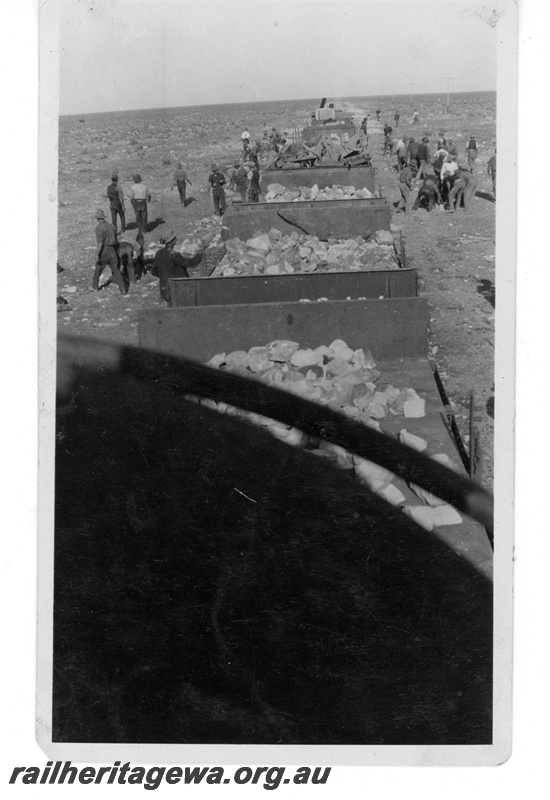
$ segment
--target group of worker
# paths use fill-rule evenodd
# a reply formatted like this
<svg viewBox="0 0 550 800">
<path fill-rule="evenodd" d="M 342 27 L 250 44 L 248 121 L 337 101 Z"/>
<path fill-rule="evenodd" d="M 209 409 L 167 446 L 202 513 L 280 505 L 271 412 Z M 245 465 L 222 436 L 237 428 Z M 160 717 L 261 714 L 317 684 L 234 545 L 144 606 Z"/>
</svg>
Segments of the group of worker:
<svg viewBox="0 0 550 800">
<path fill-rule="evenodd" d="M 465 150 L 467 164 L 459 165 L 458 150 L 452 139 L 447 140 L 443 132 L 438 134 L 437 147 L 433 157 L 430 153 L 428 136 L 423 136 L 419 143 L 412 137 L 402 136 L 396 146 L 396 160 L 395 167 L 399 175 L 400 196 L 397 207 L 398 212 L 408 210 L 414 181 L 422 181 L 412 208 L 413 212 L 421 206 L 431 211 L 437 203 L 451 214 L 463 207 L 467 209 L 471 207 L 477 186 L 474 170 L 478 155 L 477 141 L 474 133 L 470 134 Z M 488 173 L 492 179 L 494 196 L 496 200 L 496 148 L 495 153 L 488 163 Z M 392 153 L 394 144 L 391 138 L 392 128 L 386 124 L 383 154 Z"/>
</svg>

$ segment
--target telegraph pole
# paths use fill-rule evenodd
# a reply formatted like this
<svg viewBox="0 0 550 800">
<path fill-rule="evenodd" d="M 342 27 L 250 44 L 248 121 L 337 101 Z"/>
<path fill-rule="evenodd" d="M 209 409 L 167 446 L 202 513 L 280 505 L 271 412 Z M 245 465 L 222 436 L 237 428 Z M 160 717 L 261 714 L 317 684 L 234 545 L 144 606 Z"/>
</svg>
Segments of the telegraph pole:
<svg viewBox="0 0 550 800">
<path fill-rule="evenodd" d="M 450 102 L 449 98 L 450 90 L 450 83 L 451 81 L 456 79 L 455 77 L 451 76 L 443 76 L 444 78 L 447 82 L 447 92 L 446 109 L 446 113 L 449 114 Z"/>
</svg>

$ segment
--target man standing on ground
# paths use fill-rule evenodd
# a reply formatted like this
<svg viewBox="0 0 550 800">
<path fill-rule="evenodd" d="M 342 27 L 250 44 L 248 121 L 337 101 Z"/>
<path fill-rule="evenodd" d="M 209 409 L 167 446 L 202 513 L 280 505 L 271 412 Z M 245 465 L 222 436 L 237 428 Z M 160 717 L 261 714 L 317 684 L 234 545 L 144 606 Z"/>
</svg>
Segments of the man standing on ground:
<svg viewBox="0 0 550 800">
<path fill-rule="evenodd" d="M 416 125 L 418 124 L 419 118 L 419 114 L 418 110 L 415 110 L 413 116 L 413 124 Z"/>
<path fill-rule="evenodd" d="M 134 209 L 137 227 L 143 236 L 147 233 L 148 225 L 148 212 L 147 203 L 151 201 L 151 194 L 146 185 L 142 183 L 142 179 L 140 174 L 134 174 L 134 183 L 130 189 L 129 196 Z"/>
<path fill-rule="evenodd" d="M 240 164 L 238 168 L 235 180 L 236 187 L 241 196 L 242 201 L 246 202 L 247 198 L 248 182 L 248 172 L 247 168 L 244 164 Z"/>
<path fill-rule="evenodd" d="M 181 204 L 184 205 L 186 198 L 186 184 L 192 185 L 188 178 L 186 171 L 183 168 L 182 163 L 178 160 L 176 171 L 174 172 L 173 183 L 171 189 L 172 191 L 176 185 L 177 187 Z"/>
<path fill-rule="evenodd" d="M 226 209 L 226 200 L 224 188 L 223 188 L 226 182 L 224 175 L 218 170 L 217 164 L 213 163 L 211 165 L 211 172 L 208 178 L 211 187 L 215 213 L 221 217 Z"/>
<path fill-rule="evenodd" d="M 412 171 L 407 164 L 399 173 L 399 187 L 401 195 L 397 208 L 398 213 L 402 207 L 405 214 L 407 211 L 411 191 L 411 187 L 413 176 Z"/>
<path fill-rule="evenodd" d="M 428 146 L 429 140 L 427 136 L 424 136 L 418 147 L 417 156 L 419 164 L 418 170 L 416 174 L 416 179 L 420 179 L 428 174 L 428 170 L 430 158 L 429 148 Z"/>
<path fill-rule="evenodd" d="M 394 116 L 394 117 L 396 128 L 399 127 L 400 113 L 398 110 L 396 110 Z"/>
<path fill-rule="evenodd" d="M 477 142 L 474 134 L 470 134 L 470 137 L 466 149 L 466 153 L 468 160 L 468 165 L 473 172 L 475 164 L 476 159 L 478 154 L 477 146 Z"/>
<path fill-rule="evenodd" d="M 492 180 L 493 189 L 493 193 L 496 201 L 496 175 L 497 171 L 496 158 L 496 153 L 497 151 L 495 147 L 494 155 L 489 159 L 487 166 L 487 171 Z"/>
<path fill-rule="evenodd" d="M 463 194 L 464 208 L 467 210 L 471 208 L 477 187 L 477 182 L 475 177 L 469 167 L 460 167 L 460 174 L 465 185 Z"/>
<path fill-rule="evenodd" d="M 202 254 L 198 254 L 192 258 L 186 258 L 174 250 L 177 239 L 172 230 L 160 238 L 160 243 L 164 245 L 163 249 L 158 250 L 155 256 L 151 274 L 155 277 L 159 277 L 159 287 L 161 296 L 166 302 L 170 302 L 170 289 L 169 282 L 171 278 L 189 278 L 188 268 L 193 268 L 202 260 Z"/>
<path fill-rule="evenodd" d="M 94 291 L 99 291 L 99 279 L 104 268 L 108 265 L 111 269 L 113 280 L 116 282 L 121 294 L 126 294 L 126 289 L 122 275 L 119 268 L 119 260 L 117 250 L 117 235 L 116 228 L 105 220 L 105 215 L 103 209 L 98 209 L 95 216 L 97 220 L 97 224 L 95 231 L 97 245 L 96 262 L 92 285 Z"/>
<path fill-rule="evenodd" d="M 260 176 L 260 172 L 256 165 L 252 161 L 248 165 L 250 169 L 250 178 L 251 178 L 249 194 L 249 199 L 251 203 L 258 203 L 260 197 L 261 191 Z"/>
<path fill-rule="evenodd" d="M 376 110 L 376 115 L 377 121 L 380 121 L 381 110 L 379 109 Z"/>
<path fill-rule="evenodd" d="M 120 216 L 121 228 L 121 232 L 125 233 L 125 211 L 123 191 L 118 185 L 118 173 L 113 173 L 111 177 L 112 182 L 107 188 L 107 195 L 109 199 L 112 223 L 116 231 L 117 225 L 117 215 Z"/>
</svg>

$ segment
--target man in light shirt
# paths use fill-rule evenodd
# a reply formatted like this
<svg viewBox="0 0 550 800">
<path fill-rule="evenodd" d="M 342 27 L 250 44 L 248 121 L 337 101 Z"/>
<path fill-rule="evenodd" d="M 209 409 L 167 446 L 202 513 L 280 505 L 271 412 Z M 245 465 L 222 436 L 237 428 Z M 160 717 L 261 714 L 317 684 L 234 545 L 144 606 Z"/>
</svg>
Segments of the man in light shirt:
<svg viewBox="0 0 550 800">
<path fill-rule="evenodd" d="M 135 213 L 137 228 L 143 236 L 147 233 L 148 219 L 147 203 L 151 200 L 151 194 L 146 185 L 142 183 L 141 175 L 135 173 L 134 178 L 134 183 L 129 192 L 129 196 Z"/>
<path fill-rule="evenodd" d="M 442 196 L 446 205 L 448 205 L 448 199 L 453 186 L 454 182 L 459 170 L 458 164 L 451 155 L 447 155 L 442 165 L 440 178 L 442 189 Z"/>
</svg>

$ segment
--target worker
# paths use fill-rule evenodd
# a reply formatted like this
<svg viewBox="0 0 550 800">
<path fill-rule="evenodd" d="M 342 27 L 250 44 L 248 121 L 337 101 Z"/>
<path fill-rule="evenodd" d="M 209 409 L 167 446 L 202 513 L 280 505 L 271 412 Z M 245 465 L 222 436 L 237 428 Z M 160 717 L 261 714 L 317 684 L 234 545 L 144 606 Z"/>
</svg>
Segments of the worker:
<svg viewBox="0 0 550 800">
<path fill-rule="evenodd" d="M 455 161 L 458 161 L 458 150 L 452 139 L 449 139 L 447 145 L 446 149 L 448 154 L 454 157 Z"/>
<path fill-rule="evenodd" d="M 496 201 L 496 174 L 497 170 L 496 159 L 496 153 L 497 151 L 495 146 L 495 150 L 493 156 L 489 160 L 487 167 L 487 174 L 491 177 L 493 189 L 493 193 Z"/>
<path fill-rule="evenodd" d="M 361 132 L 365 135 L 367 135 L 367 117 L 364 117 L 362 120 L 360 127 Z"/>
<path fill-rule="evenodd" d="M 380 121 L 381 110 L 379 109 L 377 109 L 375 113 L 376 113 L 376 117 L 378 122 Z"/>
<path fill-rule="evenodd" d="M 418 154 L 419 144 L 414 137 L 410 137 L 407 145 L 408 161 L 409 165 L 411 165 L 415 171 L 418 169 L 420 163 L 418 159 Z"/>
<path fill-rule="evenodd" d="M 403 135 L 397 143 L 397 169 L 400 170 L 408 164 L 408 142 L 406 137 Z"/>
<path fill-rule="evenodd" d="M 248 169 L 246 165 L 240 164 L 238 168 L 235 180 L 236 190 L 240 193 L 242 201 L 246 202 L 247 198 L 248 186 L 249 181 L 248 176 Z"/>
<path fill-rule="evenodd" d="M 395 144 L 392 138 L 391 133 L 392 128 L 389 128 L 389 133 L 385 134 L 384 143 L 383 155 L 385 155 L 389 152 L 392 157 Z"/>
<path fill-rule="evenodd" d="M 111 269 L 113 280 L 117 283 L 120 293 L 124 295 L 127 291 L 122 275 L 119 268 L 119 259 L 117 249 L 117 232 L 115 226 L 106 221 L 103 209 L 97 209 L 95 216 L 97 220 L 97 224 L 95 230 L 97 245 L 95 268 L 92 284 L 93 291 L 99 291 L 99 279 L 104 268 L 108 265 Z"/>
<path fill-rule="evenodd" d="M 400 113 L 398 110 L 396 110 L 394 116 L 394 117 L 396 128 L 399 127 Z"/>
<path fill-rule="evenodd" d="M 136 275 L 141 276 L 145 268 L 143 253 L 143 247 L 144 241 L 142 233 L 137 230 L 127 230 L 118 236 L 118 245 L 119 267 L 122 274 L 126 268 L 130 284 L 136 284 Z"/>
<path fill-rule="evenodd" d="M 384 130 L 383 128 L 384 136 L 386 136 L 391 133 L 393 132 L 393 128 L 386 122 L 384 125 Z"/>
<path fill-rule="evenodd" d="M 159 283 L 160 295 L 166 302 L 170 303 L 170 287 L 169 282 L 171 278 L 189 278 L 188 268 L 195 266 L 199 263 L 202 257 L 199 253 L 195 258 L 189 259 L 184 258 L 180 253 L 174 251 L 177 238 L 172 230 L 159 239 L 163 247 L 155 255 L 151 274 L 155 277 L 159 277 Z"/>
<path fill-rule="evenodd" d="M 183 169 L 182 162 L 178 160 L 173 178 L 173 183 L 171 189 L 173 192 L 174 187 L 177 186 L 181 204 L 185 206 L 186 194 L 186 184 L 192 185 L 191 181 L 189 181 L 186 171 Z"/>
<path fill-rule="evenodd" d="M 249 144 L 250 140 L 250 134 L 246 129 L 241 135 L 241 139 L 243 142 L 244 144 L 245 139 Z"/>
<path fill-rule="evenodd" d="M 248 166 L 250 170 L 249 174 L 250 178 L 249 199 L 250 203 L 258 203 L 260 198 L 261 191 L 260 176 L 260 171 L 254 162 L 249 162 Z"/>
<path fill-rule="evenodd" d="M 107 194 L 110 204 L 111 217 L 113 226 L 117 229 L 117 216 L 120 216 L 121 230 L 124 234 L 125 228 L 125 214 L 124 197 L 122 189 L 118 184 L 118 174 L 114 171 L 111 177 L 111 183 L 107 188 Z"/>
<path fill-rule="evenodd" d="M 451 213 L 461 208 L 463 199 L 466 182 L 463 177 L 463 173 L 459 170 L 455 175 L 453 184 L 448 195 L 448 211 Z"/>
<path fill-rule="evenodd" d="M 469 167 L 463 166 L 465 167 L 460 167 L 461 176 L 465 184 L 463 198 L 464 206 L 466 210 L 470 209 L 473 203 L 477 186 L 477 182 L 475 177 Z"/>
<path fill-rule="evenodd" d="M 477 141 L 474 134 L 470 134 L 469 140 L 466 149 L 466 153 L 468 160 L 468 165 L 473 171 L 477 157 L 478 153 L 477 145 Z"/>
<path fill-rule="evenodd" d="M 418 124 L 419 118 L 419 114 L 418 110 L 415 110 L 413 114 L 413 124 L 416 125 Z"/>
<path fill-rule="evenodd" d="M 216 163 L 211 163 L 211 172 L 208 178 L 212 191 L 215 213 L 221 217 L 225 211 L 226 207 L 226 200 L 224 188 L 223 188 L 226 182 L 224 175 L 220 172 Z"/>
<path fill-rule="evenodd" d="M 441 193 L 448 210 L 449 210 L 449 197 L 452 189 L 459 169 L 458 164 L 451 155 L 447 155 L 441 166 L 440 180 L 441 188 Z"/>
<path fill-rule="evenodd" d="M 134 182 L 130 190 L 129 195 L 135 214 L 136 222 L 138 230 L 144 235 L 147 233 L 148 225 L 148 214 L 147 203 L 151 201 L 151 194 L 146 185 L 142 183 L 141 174 L 137 173 L 133 176 Z"/>
<path fill-rule="evenodd" d="M 414 211 L 421 207 L 425 207 L 429 213 L 433 209 L 435 202 L 442 203 L 442 199 L 440 193 L 437 179 L 435 175 L 431 173 L 426 175 L 426 178 L 420 187 L 412 209 Z"/>
<path fill-rule="evenodd" d="M 416 175 L 417 180 L 422 178 L 427 175 L 430 162 L 429 144 L 429 140 L 427 136 L 423 136 L 421 142 L 418 147 L 417 155 L 418 165 L 418 169 Z"/>
<path fill-rule="evenodd" d="M 226 173 L 228 180 L 228 184 L 229 188 L 233 191 L 237 191 L 236 183 L 236 179 L 240 164 L 237 162 L 227 169 Z"/>
<path fill-rule="evenodd" d="M 410 196 L 413 174 L 411 168 L 406 164 L 400 172 L 399 175 L 399 187 L 401 195 L 397 206 L 396 213 L 400 213 L 401 209 L 406 213 Z"/>
</svg>

